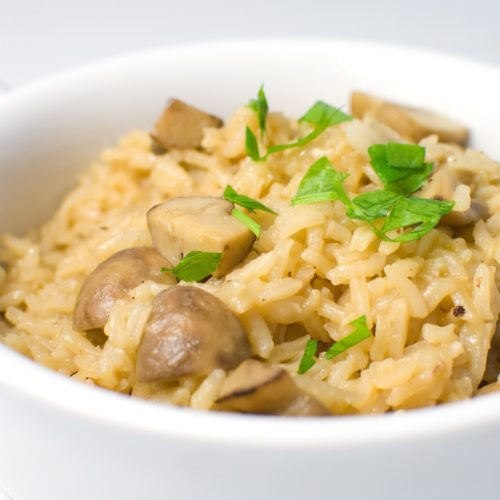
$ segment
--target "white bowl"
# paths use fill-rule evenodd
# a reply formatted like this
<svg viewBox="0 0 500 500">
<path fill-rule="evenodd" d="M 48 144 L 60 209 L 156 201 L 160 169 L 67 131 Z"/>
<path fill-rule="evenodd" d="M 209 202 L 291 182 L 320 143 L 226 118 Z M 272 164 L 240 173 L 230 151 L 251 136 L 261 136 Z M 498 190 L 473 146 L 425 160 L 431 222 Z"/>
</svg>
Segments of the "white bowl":
<svg viewBox="0 0 500 500">
<path fill-rule="evenodd" d="M 47 369 L 0 345 L 0 484 L 15 500 L 36 499 L 223 499 L 339 498 L 430 499 L 497 495 L 496 460 L 500 446 L 500 393 L 434 408 L 375 416 L 306 419 L 209 413 L 170 407 L 135 399 L 75 382 Z M 470 125 L 473 145 L 500 159 L 500 96 L 500 68 L 415 49 L 349 41 L 295 39 L 220 42 L 157 49 L 93 64 L 25 87 L 0 98 L 0 232 L 7 230 L 19 233 L 48 217 L 79 171 L 104 147 L 132 128 L 150 128 L 168 96 L 176 96 L 225 117 L 253 96 L 263 81 L 271 107 L 298 116 L 319 98 L 336 105 L 347 105 L 350 90 L 364 90 L 407 103 L 428 107 Z"/>
</svg>

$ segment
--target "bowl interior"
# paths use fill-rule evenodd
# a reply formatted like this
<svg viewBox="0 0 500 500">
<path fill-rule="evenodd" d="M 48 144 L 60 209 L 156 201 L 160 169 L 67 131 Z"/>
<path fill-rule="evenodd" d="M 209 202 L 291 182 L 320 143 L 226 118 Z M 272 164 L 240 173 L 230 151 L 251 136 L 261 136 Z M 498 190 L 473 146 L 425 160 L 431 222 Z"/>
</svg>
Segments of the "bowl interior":
<svg viewBox="0 0 500 500">
<path fill-rule="evenodd" d="M 344 40 L 258 40 L 214 43 L 158 49 L 101 62 L 67 72 L 27 86 L 0 98 L 0 230 L 20 234 L 49 217 L 65 191 L 71 187 L 79 171 L 93 159 L 103 147 L 113 144 L 123 134 L 135 128 L 149 129 L 169 96 L 178 97 L 210 112 L 227 117 L 237 107 L 247 103 L 263 82 L 271 108 L 299 117 L 317 98 L 347 109 L 351 90 L 362 90 L 408 104 L 427 107 L 462 122 L 472 130 L 472 146 L 485 151 L 491 157 L 500 159 L 500 144 L 496 136 L 500 126 L 497 90 L 500 86 L 500 69 L 470 61 L 420 50 Z M 92 417 L 168 434 L 174 421 L 177 434 L 206 439 L 241 439 L 250 442 L 257 436 L 258 442 L 305 443 L 318 445 L 374 441 L 404 436 L 416 439 L 422 432 L 429 433 L 489 423 L 500 416 L 500 398 L 493 396 L 436 409 L 409 412 L 405 415 L 375 417 L 339 418 L 333 425 L 322 422 L 312 425 L 300 419 L 283 423 L 271 418 L 204 414 L 159 406 L 79 385 L 34 364 L 0 345 L 0 384 L 48 404 Z"/>
</svg>

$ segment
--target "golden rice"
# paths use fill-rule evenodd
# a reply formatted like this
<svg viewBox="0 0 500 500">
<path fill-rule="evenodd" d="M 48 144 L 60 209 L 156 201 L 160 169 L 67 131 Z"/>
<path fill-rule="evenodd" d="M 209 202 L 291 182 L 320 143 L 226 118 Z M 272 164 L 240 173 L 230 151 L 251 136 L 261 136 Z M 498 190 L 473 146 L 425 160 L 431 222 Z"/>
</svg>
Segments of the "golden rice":
<svg viewBox="0 0 500 500">
<path fill-rule="evenodd" d="M 382 243 L 364 223 L 347 217 L 340 201 L 290 207 L 290 201 L 309 166 L 325 154 L 336 169 L 350 174 L 344 185 L 351 196 L 382 186 L 368 163 L 366 148 L 371 144 L 397 139 L 395 133 L 377 124 L 355 120 L 331 127 L 306 146 L 271 155 L 266 163 L 255 163 L 245 155 L 245 128 L 258 129 L 257 117 L 249 108 L 240 108 L 221 129 L 205 129 L 203 151 L 173 150 L 159 157 L 151 153 L 151 139 L 146 132 L 135 131 L 121 140 L 118 146 L 105 150 L 62 202 L 54 217 L 37 231 L 23 238 L 3 234 L 0 255 L 0 336 L 4 343 L 45 365 L 78 380 L 141 397 L 201 409 L 211 409 L 227 374 L 219 368 L 205 378 L 193 377 L 174 382 L 138 383 L 135 372 L 136 351 L 151 308 L 151 300 L 167 286 L 147 281 L 132 291 L 128 300 L 117 300 L 105 327 L 106 343 L 92 342 L 86 333 L 72 330 L 72 311 L 83 280 L 99 263 L 124 248 L 152 245 L 145 214 L 152 206 L 174 196 L 197 195 L 219 196 L 229 182 L 237 191 L 262 201 L 280 215 L 258 212 L 255 216 L 263 231 L 247 258 L 223 279 L 195 284 L 223 300 L 242 320 L 255 354 L 290 371 L 299 387 L 317 397 L 332 413 L 371 413 L 429 405 L 468 398 L 475 394 L 483 376 L 500 306 L 498 289 L 500 256 L 500 166 L 481 153 L 439 143 L 434 135 L 423 140 L 427 160 L 446 168 L 470 172 L 474 182 L 457 186 L 454 196 L 457 209 L 464 210 L 471 204 L 471 194 L 487 203 L 491 216 L 457 235 L 445 227 L 436 228 L 416 242 Z M 305 375 L 296 374 L 307 340 L 338 341 L 353 330 L 348 323 L 364 314 L 374 335 L 332 360 L 320 359 Z M 287 143 L 303 134 L 302 125 L 277 113 L 267 117 L 270 143 Z M 457 317 L 452 313 L 457 305 L 465 307 L 465 314 Z M 495 367 L 489 366 L 489 382 L 496 382 Z"/>
</svg>

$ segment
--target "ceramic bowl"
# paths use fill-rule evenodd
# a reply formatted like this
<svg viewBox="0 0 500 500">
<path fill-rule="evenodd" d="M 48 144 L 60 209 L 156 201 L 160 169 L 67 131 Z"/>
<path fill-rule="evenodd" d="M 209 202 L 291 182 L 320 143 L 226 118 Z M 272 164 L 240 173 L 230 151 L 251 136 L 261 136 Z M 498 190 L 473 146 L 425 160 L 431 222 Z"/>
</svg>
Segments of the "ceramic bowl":
<svg viewBox="0 0 500 500">
<path fill-rule="evenodd" d="M 46 369 L 0 344 L 0 485 L 16 500 L 49 499 L 196 499 L 243 500 L 295 498 L 394 499 L 471 498 L 478 495 L 497 497 L 496 459 L 500 446 L 500 393 L 433 408 L 379 415 L 303 419 L 201 412 L 148 402 L 79 383 Z M 472 129 L 472 145 L 500 160 L 500 97 L 500 68 L 421 50 L 345 40 L 309 40 L 285 39 L 218 42 L 156 49 L 99 62 L 25 86 L 0 98 L 0 230 L 20 233 L 48 218 L 66 190 L 73 185 L 77 173 L 105 147 L 113 144 L 119 136 L 135 128 L 149 129 L 169 96 L 175 96 L 224 117 L 253 97 L 262 82 L 272 108 L 299 117 L 317 98 L 346 108 L 351 90 L 363 90 L 405 103 L 424 106 L 467 124 Z"/>
</svg>

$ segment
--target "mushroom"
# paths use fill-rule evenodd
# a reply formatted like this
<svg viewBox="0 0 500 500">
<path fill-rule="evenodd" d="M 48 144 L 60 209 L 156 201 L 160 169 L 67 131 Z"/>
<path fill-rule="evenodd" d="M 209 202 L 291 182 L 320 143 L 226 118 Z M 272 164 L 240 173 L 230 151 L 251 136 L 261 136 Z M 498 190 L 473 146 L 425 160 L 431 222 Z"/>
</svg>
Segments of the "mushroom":
<svg viewBox="0 0 500 500">
<path fill-rule="evenodd" d="M 420 197 L 439 200 L 453 200 L 457 187 L 461 184 L 469 184 L 468 173 L 461 173 L 455 169 L 447 167 L 446 165 L 441 165 L 435 170 L 427 183 L 416 193 Z M 472 199 L 469 208 L 463 211 L 453 210 L 440 218 L 440 224 L 452 227 L 465 227 L 474 224 L 480 219 L 485 219 L 489 217 L 489 212 L 488 208 L 484 202 Z"/>
<path fill-rule="evenodd" d="M 222 120 L 215 116 L 208 114 L 177 99 L 170 99 L 167 104 L 166 108 L 156 123 L 151 133 L 151 136 L 156 144 L 166 149 L 179 148 L 177 149 L 196 148 L 200 148 L 203 135 L 203 129 L 207 127 L 218 127 L 222 126 Z"/>
<path fill-rule="evenodd" d="M 465 227 L 474 224 L 481 219 L 485 219 L 488 218 L 489 212 L 487 207 L 483 202 L 475 201 L 473 200 L 467 210 L 463 211 L 459 211 L 453 210 L 441 217 L 439 224 L 454 227 Z"/>
<path fill-rule="evenodd" d="M 255 235 L 240 221 L 230 215 L 234 204 L 222 198 L 212 197 L 179 197 L 155 206 L 148 211 L 147 217 L 154 247 L 175 266 L 190 251 L 201 251 L 222 253 L 218 268 L 214 273 L 214 277 L 220 277 L 237 264 L 247 255 L 255 239 Z"/>
<path fill-rule="evenodd" d="M 207 375 L 216 368 L 231 369 L 252 355 L 251 348 L 244 329 L 239 319 L 220 299 L 201 289 L 190 286 L 176 286 L 167 289 L 157 295 L 153 301 L 151 314 L 146 324 L 137 355 L 137 377 L 141 382 L 167 381 L 187 376 L 196 376 Z"/>
<path fill-rule="evenodd" d="M 116 300 L 125 297 L 127 292 L 147 280 L 151 280 L 172 285 L 177 281 L 171 274 L 161 272 L 161 267 L 168 267 L 169 263 L 153 248 L 138 247 L 119 251 L 97 266 L 84 282 L 77 299 L 73 317 L 73 328 L 77 330 L 90 330 L 104 327 L 108 319 L 110 310 Z"/>
<path fill-rule="evenodd" d="M 442 142 L 451 142 L 465 146 L 468 140 L 469 132 L 467 128 L 456 122 L 428 110 L 406 106 L 387 101 L 364 93 L 355 92 L 351 93 L 351 111 L 354 117 L 361 119 L 366 118 L 378 120 L 393 129 L 405 138 L 417 143 L 425 137 L 436 133 Z"/>
<path fill-rule="evenodd" d="M 226 378 L 217 402 L 224 409 L 248 413 L 300 416 L 319 416 L 330 415 L 329 411 L 314 397 L 306 393 L 297 387 L 290 374 L 284 369 L 251 359 L 247 359 Z"/>
</svg>

